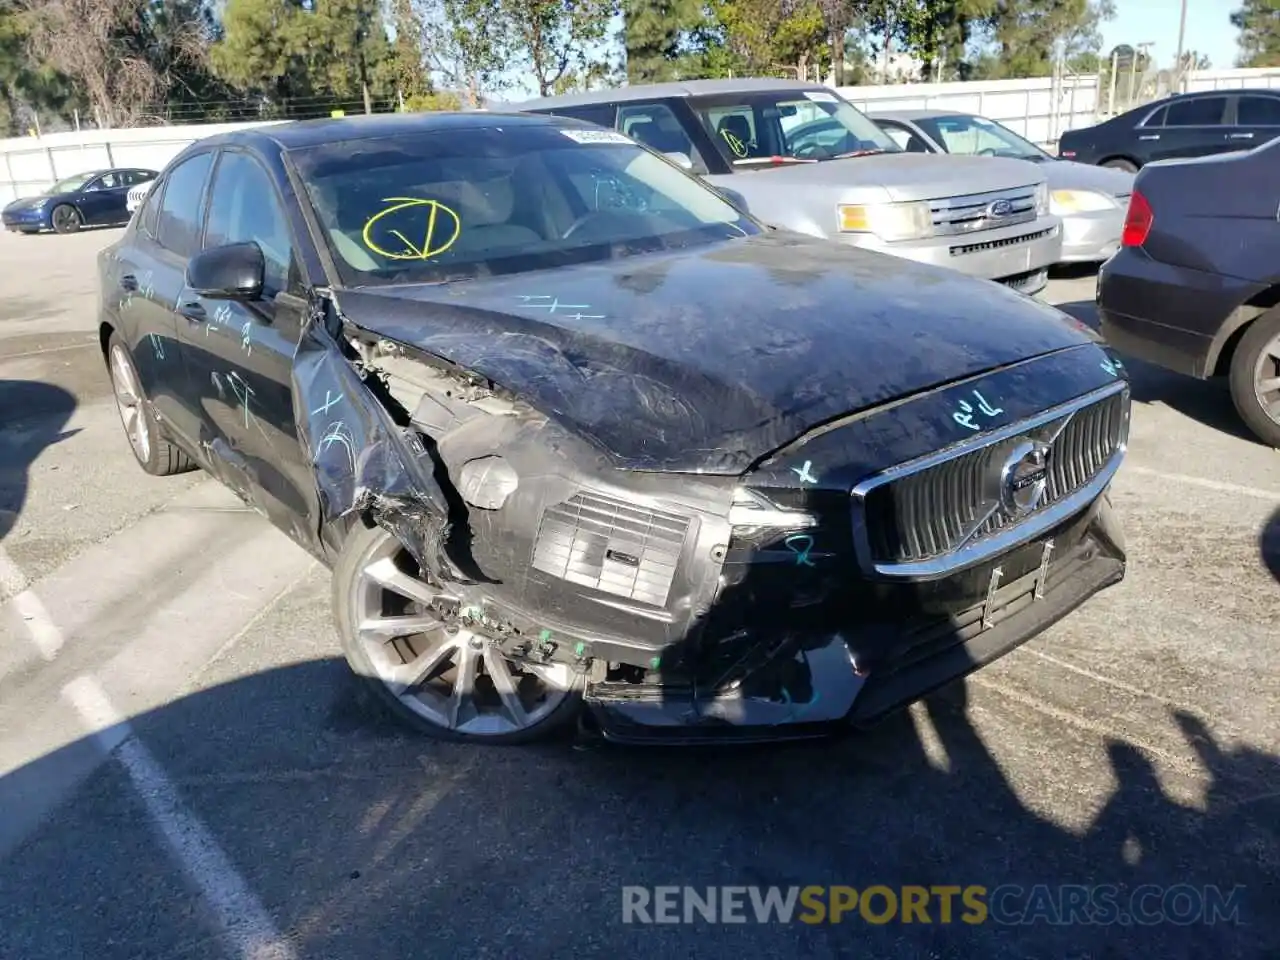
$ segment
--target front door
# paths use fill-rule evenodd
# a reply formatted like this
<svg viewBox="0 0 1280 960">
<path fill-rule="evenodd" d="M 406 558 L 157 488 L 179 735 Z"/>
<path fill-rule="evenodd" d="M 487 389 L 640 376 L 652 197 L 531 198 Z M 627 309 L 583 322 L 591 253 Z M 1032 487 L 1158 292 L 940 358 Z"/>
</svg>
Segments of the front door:
<svg viewBox="0 0 1280 960">
<path fill-rule="evenodd" d="M 1227 97 L 1223 95 L 1181 98 L 1170 102 L 1159 129 L 1146 126 L 1135 131 L 1147 148 L 1149 160 L 1156 160 L 1207 155 L 1239 149 L 1224 137 L 1228 130 L 1226 125 Z"/>
<path fill-rule="evenodd" d="M 1268 142 L 1280 135 L 1280 97 L 1260 95 L 1241 95 L 1237 97 L 1235 123 L 1226 130 L 1225 137 L 1231 150 L 1248 150 Z"/>
<path fill-rule="evenodd" d="M 187 289 L 179 306 L 179 328 L 193 392 L 198 401 L 215 456 L 235 474 L 248 499 L 284 530 L 305 544 L 315 538 L 305 518 L 317 516 L 314 474 L 302 451 L 291 398 L 292 365 L 308 305 L 301 295 L 292 238 L 279 197 L 267 171 L 248 153 L 230 150 L 222 152 L 212 177 L 203 248 L 253 240 L 262 249 L 266 263 L 263 298 L 250 302 L 204 298 Z"/>
<path fill-rule="evenodd" d="M 123 172 L 115 171 L 98 177 L 89 182 L 82 190 L 79 205 L 85 224 L 116 224 L 127 220 L 127 197 L 128 185 L 125 181 Z"/>
</svg>

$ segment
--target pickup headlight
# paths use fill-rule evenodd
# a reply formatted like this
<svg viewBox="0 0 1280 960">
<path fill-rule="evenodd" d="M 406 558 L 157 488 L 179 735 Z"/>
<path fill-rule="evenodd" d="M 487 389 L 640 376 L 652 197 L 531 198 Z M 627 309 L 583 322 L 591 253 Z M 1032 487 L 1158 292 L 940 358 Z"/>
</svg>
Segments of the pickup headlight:
<svg viewBox="0 0 1280 960">
<path fill-rule="evenodd" d="M 1035 195 L 1036 215 L 1040 217 L 1048 215 L 1051 209 L 1050 196 L 1047 182 L 1042 182 L 1037 185 Z"/>
<path fill-rule="evenodd" d="M 887 242 L 923 239 L 933 236 L 932 214 L 928 203 L 918 201 L 863 204 L 842 204 L 837 207 L 839 230 L 843 233 L 870 233 Z"/>
<path fill-rule="evenodd" d="M 1094 212 L 1117 208 L 1117 204 L 1112 198 L 1098 192 L 1086 190 L 1056 190 L 1051 193 L 1050 210 L 1053 214 L 1061 216 L 1076 213 Z"/>
</svg>

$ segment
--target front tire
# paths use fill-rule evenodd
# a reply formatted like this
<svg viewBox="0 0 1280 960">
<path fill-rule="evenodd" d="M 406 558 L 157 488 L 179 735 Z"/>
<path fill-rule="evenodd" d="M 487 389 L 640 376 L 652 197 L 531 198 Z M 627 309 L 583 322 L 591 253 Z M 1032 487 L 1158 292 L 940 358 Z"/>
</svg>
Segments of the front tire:
<svg viewBox="0 0 1280 960">
<path fill-rule="evenodd" d="M 55 232 L 59 234 L 67 234 L 76 232 L 82 224 L 82 216 L 75 207 L 68 204 L 60 204 L 51 211 L 50 221 Z"/>
<path fill-rule="evenodd" d="M 126 345 L 118 335 L 113 332 L 108 343 L 107 361 L 117 407 L 125 433 L 136 460 L 146 473 L 156 476 L 167 476 L 189 471 L 195 468 L 195 464 L 188 455 L 167 439 L 141 384 L 136 366 Z"/>
<path fill-rule="evenodd" d="M 1272 310 L 1258 317 L 1245 332 L 1232 357 L 1229 380 L 1232 397 L 1239 414 L 1253 433 L 1270 446 L 1280 448 L 1280 310 Z"/>
<path fill-rule="evenodd" d="M 439 587 L 429 584 L 411 555 L 394 536 L 380 527 L 356 526 L 349 535 L 333 571 L 333 609 L 344 653 L 365 697 L 420 733 L 442 740 L 488 744 L 518 744 L 543 739 L 568 725 L 579 713 L 584 678 L 566 665 L 524 663 L 504 656 L 481 630 L 457 623 L 448 613 L 448 597 Z"/>
</svg>

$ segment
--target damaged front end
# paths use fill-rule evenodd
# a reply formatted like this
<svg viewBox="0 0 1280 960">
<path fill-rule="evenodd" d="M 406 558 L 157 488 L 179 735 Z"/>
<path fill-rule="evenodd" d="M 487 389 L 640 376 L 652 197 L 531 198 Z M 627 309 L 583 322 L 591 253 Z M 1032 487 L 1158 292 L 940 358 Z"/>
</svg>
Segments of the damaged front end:
<svg viewBox="0 0 1280 960">
<path fill-rule="evenodd" d="M 634 742 L 752 740 L 817 735 L 839 722 L 869 723 L 1018 646 L 1124 575 L 1124 548 L 1105 492 L 1125 452 L 1129 410 L 1128 385 L 1094 344 L 1063 350 L 830 421 L 733 476 L 620 468 L 606 449 L 562 427 L 554 409 L 533 409 L 511 385 L 498 385 L 425 350 L 343 317 L 331 296 L 304 334 L 295 360 L 294 399 L 302 435 L 315 465 L 325 546 L 336 553 L 352 524 L 371 521 L 393 533 L 441 592 L 440 619 L 478 635 L 515 663 L 567 665 L 585 680 L 585 701 L 606 737 Z M 975 409 L 994 412 L 979 434 L 960 421 Z"/>
</svg>

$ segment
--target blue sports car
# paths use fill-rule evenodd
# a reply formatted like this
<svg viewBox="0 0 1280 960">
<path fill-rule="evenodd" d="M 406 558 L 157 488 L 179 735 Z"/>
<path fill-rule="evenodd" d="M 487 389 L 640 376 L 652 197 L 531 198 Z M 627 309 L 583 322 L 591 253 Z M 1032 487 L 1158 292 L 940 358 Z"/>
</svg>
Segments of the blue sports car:
<svg viewBox="0 0 1280 960">
<path fill-rule="evenodd" d="M 154 170 L 131 168 L 118 168 L 78 174 L 58 182 L 42 195 L 16 200 L 5 206 L 0 216 L 6 229 L 13 232 L 34 233 L 44 230 L 52 230 L 58 233 L 71 233 L 86 225 L 111 225 L 126 223 L 131 217 L 126 205 L 128 191 L 133 186 L 154 180 L 158 174 Z"/>
</svg>

